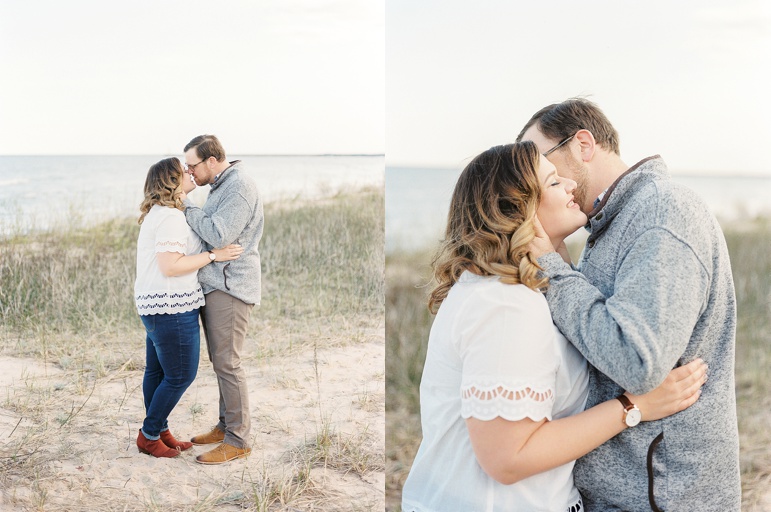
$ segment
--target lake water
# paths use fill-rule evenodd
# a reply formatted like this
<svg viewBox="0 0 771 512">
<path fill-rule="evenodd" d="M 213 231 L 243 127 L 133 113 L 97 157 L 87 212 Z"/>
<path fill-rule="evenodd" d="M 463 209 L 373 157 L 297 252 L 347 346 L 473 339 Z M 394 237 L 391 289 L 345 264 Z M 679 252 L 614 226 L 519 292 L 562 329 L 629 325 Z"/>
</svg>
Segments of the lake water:
<svg viewBox="0 0 771 512">
<path fill-rule="evenodd" d="M 112 217 L 138 215 L 138 206 L 143 196 L 143 186 L 149 167 L 164 157 L 154 156 L 0 156 L 0 235 L 32 229 L 44 229 L 70 219 L 88 221 Z M 264 202 L 303 200 L 328 196 L 342 190 L 370 186 L 382 187 L 384 180 L 384 156 L 244 156 L 232 155 L 229 160 L 242 160 L 245 170 L 256 181 Z M 204 202 L 209 186 L 198 188 L 191 196 L 196 202 Z"/>
<path fill-rule="evenodd" d="M 385 171 L 386 177 L 386 252 L 434 247 L 443 236 L 451 195 L 461 170 L 394 167 L 388 166 Z M 771 216 L 771 176 L 763 177 L 680 175 L 674 174 L 673 179 L 691 188 L 705 200 L 715 215 L 722 221 L 732 221 L 760 216 Z M 585 230 L 581 230 L 573 237 L 579 239 L 584 237 Z"/>
</svg>

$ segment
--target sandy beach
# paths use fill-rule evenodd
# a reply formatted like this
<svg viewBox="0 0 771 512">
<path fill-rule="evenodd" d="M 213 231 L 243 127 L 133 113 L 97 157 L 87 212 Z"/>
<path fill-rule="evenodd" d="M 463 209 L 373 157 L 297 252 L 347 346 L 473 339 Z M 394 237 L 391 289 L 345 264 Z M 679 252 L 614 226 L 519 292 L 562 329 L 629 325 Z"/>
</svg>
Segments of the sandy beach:
<svg viewBox="0 0 771 512">
<path fill-rule="evenodd" d="M 215 466 L 196 464 L 194 457 L 210 448 L 199 445 L 173 459 L 158 459 L 139 453 L 134 443 L 144 415 L 141 390 L 143 356 L 139 350 L 119 369 L 91 382 L 79 379 L 78 371 L 68 371 L 35 359 L 0 357 L 0 388 L 3 392 L 0 410 L 0 467 L 7 472 L 0 498 L 0 510 L 230 510 L 262 510 L 382 510 L 384 506 L 384 476 L 383 457 L 384 429 L 383 330 L 375 327 L 362 330 L 354 341 L 339 340 L 271 355 L 245 360 L 252 411 L 252 453 L 249 458 Z M 198 376 L 170 417 L 171 431 L 182 440 L 208 430 L 216 422 L 218 392 L 212 367 L 203 349 Z M 247 353 L 257 353 L 256 340 L 251 336 Z"/>
</svg>

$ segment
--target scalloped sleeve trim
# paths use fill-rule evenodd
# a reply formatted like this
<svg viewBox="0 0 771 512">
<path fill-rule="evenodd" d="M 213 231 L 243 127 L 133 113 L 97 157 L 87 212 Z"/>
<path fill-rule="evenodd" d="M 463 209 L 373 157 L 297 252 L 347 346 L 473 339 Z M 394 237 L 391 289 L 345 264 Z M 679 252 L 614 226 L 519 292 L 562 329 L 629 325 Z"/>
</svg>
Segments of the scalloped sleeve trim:
<svg viewBox="0 0 771 512">
<path fill-rule="evenodd" d="M 174 240 L 168 241 L 160 241 L 156 242 L 155 247 L 155 253 L 168 252 L 176 252 L 186 254 L 187 246 L 186 242 Z"/>
<path fill-rule="evenodd" d="M 507 383 L 497 382 L 493 383 L 479 380 L 464 383 L 461 388 L 461 416 L 465 419 L 472 417 L 484 421 L 489 421 L 498 417 L 511 421 L 516 421 L 528 418 L 534 421 L 539 421 L 544 419 L 551 420 L 555 397 L 555 391 L 552 386 L 544 383 Z"/>
</svg>

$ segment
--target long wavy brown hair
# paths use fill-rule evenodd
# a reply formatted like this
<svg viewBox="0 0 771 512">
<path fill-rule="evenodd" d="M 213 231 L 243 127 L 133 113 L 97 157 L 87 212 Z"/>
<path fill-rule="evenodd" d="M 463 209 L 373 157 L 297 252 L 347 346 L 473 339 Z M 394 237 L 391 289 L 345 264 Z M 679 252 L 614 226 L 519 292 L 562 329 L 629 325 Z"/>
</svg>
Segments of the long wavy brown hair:
<svg viewBox="0 0 771 512">
<path fill-rule="evenodd" d="M 436 284 L 429 297 L 428 308 L 435 313 L 463 272 L 467 270 L 480 276 L 499 276 L 502 283 L 523 284 L 535 290 L 545 287 L 549 280 L 538 272 L 543 269 L 528 256 L 527 245 L 535 238 L 534 223 L 541 192 L 537 171 L 540 156 L 534 143 L 526 141 L 518 143 L 493 147 L 474 158 L 461 173 L 452 195 L 445 236 L 433 260 L 432 265 Z"/>
<path fill-rule="evenodd" d="M 140 216 L 137 222 L 141 225 L 145 217 L 152 207 L 156 204 L 183 210 L 183 204 L 180 198 L 182 180 L 185 174 L 179 158 L 171 157 L 160 161 L 150 167 L 146 179 L 144 187 L 144 198 L 140 206 Z"/>
</svg>

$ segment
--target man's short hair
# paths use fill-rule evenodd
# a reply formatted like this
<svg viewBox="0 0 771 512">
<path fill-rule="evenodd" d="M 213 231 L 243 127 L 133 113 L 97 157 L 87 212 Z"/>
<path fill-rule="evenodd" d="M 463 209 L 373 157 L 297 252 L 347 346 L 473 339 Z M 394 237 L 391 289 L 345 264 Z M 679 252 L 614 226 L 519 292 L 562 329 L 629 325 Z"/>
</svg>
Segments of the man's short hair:
<svg viewBox="0 0 771 512">
<path fill-rule="evenodd" d="M 560 103 L 549 105 L 536 112 L 523 128 L 516 139 L 519 143 L 528 129 L 535 124 L 544 136 L 557 141 L 561 141 L 582 129 L 590 131 L 598 145 L 606 150 L 620 155 L 619 140 L 618 133 L 598 106 L 592 102 L 583 98 L 571 98 Z"/>
<path fill-rule="evenodd" d="M 192 139 L 184 148 L 184 152 L 186 152 L 192 148 L 196 148 L 196 153 L 203 161 L 213 156 L 219 162 L 225 161 L 226 157 L 225 151 L 220 142 L 215 135 L 200 135 Z"/>
</svg>

